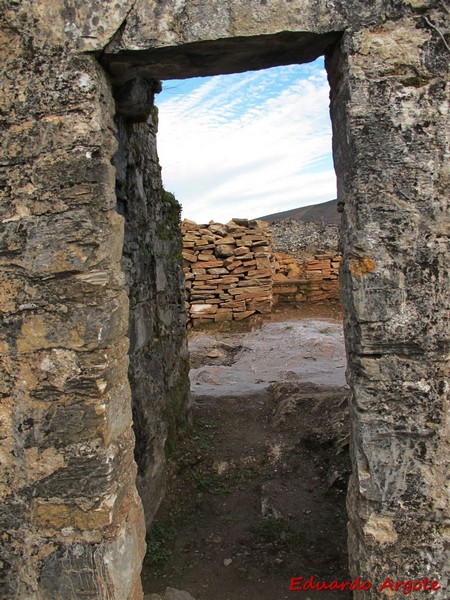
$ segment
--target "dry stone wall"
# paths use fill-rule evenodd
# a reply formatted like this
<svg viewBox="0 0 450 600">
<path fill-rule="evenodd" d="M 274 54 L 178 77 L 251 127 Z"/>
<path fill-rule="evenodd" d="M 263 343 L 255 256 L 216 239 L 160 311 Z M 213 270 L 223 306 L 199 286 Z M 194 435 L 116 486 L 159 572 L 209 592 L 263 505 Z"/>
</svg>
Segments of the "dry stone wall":
<svg viewBox="0 0 450 600">
<path fill-rule="evenodd" d="M 314 222 L 304 222 L 293 219 L 285 219 L 273 222 L 270 226 L 273 238 L 273 248 L 275 252 L 282 252 L 297 256 L 332 253 L 338 254 L 339 250 L 339 226 L 335 224 L 331 224 Z"/>
<path fill-rule="evenodd" d="M 213 222 L 201 225 L 185 219 L 181 227 L 183 242 L 183 260 L 186 283 L 186 309 L 189 319 L 188 325 L 195 326 L 209 323 L 245 319 L 257 313 L 270 313 L 274 304 L 295 305 L 299 302 L 318 302 L 339 299 L 339 266 L 343 256 L 336 254 L 317 254 L 301 253 L 301 257 L 292 253 L 272 252 L 272 226 L 261 220 L 233 219 L 227 224 Z M 293 245 L 299 246 L 298 229 L 294 227 Z M 308 238 L 306 245 L 311 248 L 314 241 Z M 283 227 L 287 245 L 288 227 Z"/>
<path fill-rule="evenodd" d="M 271 251 L 271 233 L 265 221 L 250 221 L 246 219 L 234 219 L 226 224 L 211 222 L 207 225 L 200 225 L 185 219 L 182 225 L 184 266 L 185 272 L 187 310 L 193 325 L 205 323 L 244 319 L 254 314 L 270 312 L 272 304 L 272 293 L 273 257 Z"/>
<path fill-rule="evenodd" d="M 296 304 L 300 302 L 310 302 L 339 301 L 339 268 L 343 257 L 338 254 L 318 254 L 308 257 L 299 258 L 287 253 L 275 252 L 274 259 L 273 291 L 274 303 L 281 304 Z"/>
<path fill-rule="evenodd" d="M 117 213 L 115 172 L 111 162 L 117 148 L 112 87 L 138 78 L 151 80 L 242 71 L 292 62 L 307 62 L 325 54 L 330 87 L 334 158 L 342 220 L 342 275 L 352 434 L 351 449 L 353 469 L 348 497 L 351 576 L 374 582 L 371 590 L 354 592 L 355 600 L 379 598 L 378 586 L 388 575 L 394 582 L 427 577 L 440 581 L 435 600 L 448 597 L 448 475 L 449 469 L 448 368 L 448 149 L 449 13 L 442 0 L 306 0 L 250 2 L 227 0 L 156 2 L 148 0 L 79 0 L 3 0 L 1 13 L 0 184 L 1 331 L 0 356 L 2 362 L 0 514 L 1 533 L 0 597 L 6 600 L 50 600 L 54 598 L 141 599 L 140 565 L 144 552 L 144 516 L 136 487 L 128 361 L 129 303 L 122 261 L 124 218 Z"/>
</svg>

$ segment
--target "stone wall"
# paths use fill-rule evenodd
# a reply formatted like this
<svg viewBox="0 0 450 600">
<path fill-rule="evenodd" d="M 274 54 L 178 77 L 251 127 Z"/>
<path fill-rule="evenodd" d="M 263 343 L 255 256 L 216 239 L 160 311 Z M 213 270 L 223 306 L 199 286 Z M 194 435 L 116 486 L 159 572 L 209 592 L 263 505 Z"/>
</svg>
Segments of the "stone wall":
<svg viewBox="0 0 450 600">
<path fill-rule="evenodd" d="M 293 219 L 284 219 L 271 223 L 270 227 L 272 232 L 273 248 L 275 252 L 282 252 L 297 256 L 329 253 L 338 253 L 339 249 L 339 226 L 335 224 L 331 224 L 316 222 L 304 222 Z"/>
<path fill-rule="evenodd" d="M 165 492 L 167 455 L 175 449 L 178 431 L 185 428 L 189 407 L 189 370 L 183 288 L 184 284 L 181 254 L 180 207 L 174 197 L 163 190 L 156 147 L 157 113 L 153 105 L 153 95 L 160 82 L 138 80 L 115 89 L 118 150 L 113 159 L 116 170 L 117 211 L 125 218 L 125 228 L 122 267 L 125 273 L 130 315 L 128 333 L 130 342 L 129 355 L 130 359 L 129 378 L 132 394 L 133 427 L 136 439 L 134 452 L 137 465 L 137 487 L 143 503 L 146 522 L 149 526 Z"/>
<path fill-rule="evenodd" d="M 342 259 L 342 255 L 332 254 L 317 254 L 300 258 L 287 253 L 275 252 L 274 257 L 273 296 L 275 304 L 296 304 L 300 302 L 310 302 L 339 301 L 340 296 L 339 289 L 339 269 Z"/>
<path fill-rule="evenodd" d="M 299 302 L 318 302 L 330 300 L 339 301 L 339 266 L 343 256 L 336 254 L 314 254 L 303 252 L 296 256 L 291 253 L 272 252 L 272 225 L 260 220 L 233 219 L 227 224 L 212 222 L 201 225 L 185 219 L 181 227 L 183 242 L 183 260 L 186 283 L 186 311 L 188 315 L 188 327 L 210 323 L 245 319 L 257 313 L 270 313 L 274 304 L 295 305 Z M 285 245 L 298 248 L 302 242 L 299 236 L 301 230 L 291 221 L 284 228 Z M 308 237 L 302 247 L 317 248 L 317 229 L 312 222 L 309 231 L 315 234 Z M 293 241 L 288 242 L 289 225 L 294 229 Z"/>
<path fill-rule="evenodd" d="M 136 488 L 130 387 L 128 380 L 128 302 L 121 264 L 125 220 L 116 213 L 115 172 L 110 162 L 117 146 L 113 117 L 115 109 L 108 78 L 94 58 L 70 53 L 64 47 L 39 47 L 39 39 L 31 40 L 33 10 L 23 12 L 14 4 L 11 29 L 4 31 L 0 51 L 3 74 L 1 113 L 3 140 L 0 163 L 1 199 L 0 261 L 2 266 L 0 347 L 3 377 L 0 426 L 0 527 L 1 531 L 0 592 L 1 599 L 104 598 L 141 598 L 140 563 L 145 553 L 143 509 Z"/>
<path fill-rule="evenodd" d="M 311 60 L 324 54 L 330 83 L 334 160 L 342 209 L 342 269 L 352 440 L 353 472 L 348 496 L 351 575 L 375 582 L 372 590 L 355 592 L 355 598 L 378 598 L 377 585 L 389 576 L 394 580 L 437 578 L 441 586 L 433 598 L 446 599 L 448 578 L 447 540 L 449 451 L 447 363 L 448 347 L 448 148 L 449 14 L 441 0 L 307 0 L 252 2 L 229 0 L 154 2 L 147 0 L 86 1 L 8 0 L 2 1 L 0 125 L 3 133 L 0 163 L 1 208 L 0 255 L 3 270 L 0 291 L 2 325 L 0 347 L 3 375 L 1 414 L 1 539 L 0 598 L 21 600 L 82 597 L 138 599 L 142 596 L 139 578 L 145 531 L 141 502 L 136 491 L 127 349 L 129 305 L 121 262 L 124 220 L 116 211 L 115 174 L 111 162 L 117 146 L 112 84 L 121 85 L 137 77 L 151 80 L 242 71 Z"/>
<path fill-rule="evenodd" d="M 272 295 L 273 257 L 271 251 L 271 234 L 267 223 L 260 221 L 250 221 L 246 219 L 234 219 L 225 225 L 212 222 L 206 225 L 200 225 L 185 219 L 182 225 L 184 266 L 186 281 L 186 307 L 193 325 L 231 320 L 241 320 L 247 318 L 256 312 L 263 313 L 270 312 L 272 304 Z"/>
<path fill-rule="evenodd" d="M 348 495 L 350 572 L 378 583 L 388 576 L 399 581 L 425 577 L 439 579 L 440 589 L 434 592 L 436 598 L 447 597 L 448 573 L 444 522 L 448 522 L 448 495 L 442 483 L 448 479 L 449 460 L 448 395 L 445 371 L 447 362 L 444 352 L 448 345 L 449 263 L 445 191 L 449 183 L 442 166 L 447 162 L 448 52 L 428 22 L 448 32 L 449 14 L 431 8 L 443 5 L 427 1 L 407 3 L 424 12 L 405 13 L 398 19 L 345 35 L 339 47 L 327 60 L 330 77 L 334 159 L 338 178 L 338 199 L 343 205 L 341 286 L 345 313 L 344 327 L 348 360 L 347 378 L 351 389 L 350 410 L 352 425 L 351 453 L 353 466 Z M 377 598 L 380 594 L 375 586 L 370 592 L 358 592 L 355 598 Z"/>
</svg>

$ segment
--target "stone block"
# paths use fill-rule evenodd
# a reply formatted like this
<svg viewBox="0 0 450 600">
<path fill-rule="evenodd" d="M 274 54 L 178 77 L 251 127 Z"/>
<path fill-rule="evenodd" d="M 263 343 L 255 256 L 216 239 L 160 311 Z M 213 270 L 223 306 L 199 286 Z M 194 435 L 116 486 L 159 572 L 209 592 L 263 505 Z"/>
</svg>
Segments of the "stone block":
<svg viewBox="0 0 450 600">
<path fill-rule="evenodd" d="M 249 273 L 249 277 L 253 278 L 268 279 L 272 280 L 272 271 L 269 269 L 256 269 L 251 271 L 251 273 Z"/>
<path fill-rule="evenodd" d="M 183 234 L 183 244 L 187 242 L 197 242 L 198 238 L 199 240 L 201 235 L 193 231 L 189 230 Z"/>
<path fill-rule="evenodd" d="M 259 269 L 266 269 L 270 271 L 271 271 L 271 264 L 270 259 L 268 256 L 260 257 L 259 258 L 255 255 L 257 267 Z"/>
<path fill-rule="evenodd" d="M 232 236 L 227 236 L 229 235 L 226 236 L 221 238 L 217 240 L 216 241 L 216 245 L 229 245 L 234 246 L 236 241 L 234 237 Z"/>
<path fill-rule="evenodd" d="M 273 279 L 274 283 L 283 282 L 284 282 L 288 281 L 288 277 L 280 272 L 276 272 L 274 275 Z"/>
<path fill-rule="evenodd" d="M 217 268 L 212 268 L 208 269 L 208 273 L 212 274 L 213 275 L 226 275 L 230 272 L 225 268 L 221 267 Z M 223 279 L 222 277 L 221 280 Z"/>
<path fill-rule="evenodd" d="M 218 259 L 214 260 L 205 260 L 205 261 L 201 263 L 202 267 L 202 268 L 207 269 L 214 268 L 223 267 L 223 261 Z"/>
<path fill-rule="evenodd" d="M 211 279 L 211 275 L 206 273 L 202 273 L 198 274 L 192 274 L 194 278 L 194 281 L 206 281 Z"/>
<path fill-rule="evenodd" d="M 196 303 L 197 301 L 201 299 L 202 300 L 210 298 L 210 297 L 214 297 L 215 291 L 211 290 L 204 290 L 200 289 L 200 290 L 193 288 L 195 289 L 191 289 L 190 293 L 190 297 L 191 301 Z"/>
<path fill-rule="evenodd" d="M 329 270 L 331 264 L 329 260 L 325 261 L 317 261 L 313 260 L 315 261 L 307 261 L 306 264 L 306 270 L 308 271 L 313 270 L 311 271 L 318 270 Z"/>
<path fill-rule="evenodd" d="M 235 248 L 233 245 L 225 244 L 222 243 L 217 245 L 215 250 L 216 252 L 216 256 L 221 257 L 229 257 L 234 255 L 234 252 Z"/>
<path fill-rule="evenodd" d="M 233 260 L 233 261 L 227 264 L 226 267 L 230 272 L 234 272 L 236 268 L 238 268 L 242 266 L 243 264 L 243 262 L 239 260 Z"/>
<path fill-rule="evenodd" d="M 196 255 L 199 262 L 200 261 L 209 261 L 214 260 L 214 256 L 212 250 L 208 251 L 203 251 L 201 252 Z"/>
<path fill-rule="evenodd" d="M 252 265 L 246 266 L 244 263 L 242 267 L 239 267 L 233 270 L 233 273 L 239 275 L 245 274 L 250 272 L 256 270 L 256 265 Z"/>
<path fill-rule="evenodd" d="M 234 251 L 235 256 L 241 256 L 248 255 L 250 252 L 250 248 L 247 246 L 241 246 L 237 248 Z M 252 259 L 253 255 L 253 253 L 251 256 Z"/>
<path fill-rule="evenodd" d="M 185 260 L 192 263 L 197 262 L 198 258 L 196 254 L 187 250 L 183 250 L 182 255 Z"/>
<path fill-rule="evenodd" d="M 218 280 L 219 286 L 220 284 L 221 289 L 227 289 L 227 287 L 236 284 L 240 281 L 239 277 L 231 275 L 224 275 L 226 276 L 221 276 Z"/>
<path fill-rule="evenodd" d="M 262 292 L 242 293 L 238 295 L 235 296 L 236 301 L 242 300 L 261 299 L 267 299 L 271 297 L 271 293 L 262 291 L 264 292 Z"/>
<path fill-rule="evenodd" d="M 256 313 L 255 312 L 254 310 L 247 310 L 245 311 L 239 312 L 235 311 L 233 314 L 233 319 L 239 321 L 247 318 Z"/>
<path fill-rule="evenodd" d="M 245 310 L 246 304 L 245 300 L 239 301 L 227 300 L 221 302 L 220 307 L 223 308 L 234 310 Z"/>
<path fill-rule="evenodd" d="M 212 222 L 210 222 L 208 228 L 211 232 L 219 236 L 224 237 L 227 235 L 227 231 L 225 226 L 221 224 Z"/>
<path fill-rule="evenodd" d="M 266 291 L 262 290 L 262 288 L 258 286 L 243 286 L 241 287 L 233 288 L 229 290 L 229 294 L 233 296 L 235 296 L 241 294 L 249 294 L 266 293 L 270 293 L 269 289 Z"/>
<path fill-rule="evenodd" d="M 181 226 L 182 231 L 188 233 L 184 233 L 183 237 L 185 237 L 185 235 L 190 235 L 194 232 L 199 230 L 202 227 L 195 222 L 191 220 L 187 219 L 183 219 Z"/>
<path fill-rule="evenodd" d="M 244 261 L 242 262 L 254 261 L 254 254 L 251 252 L 247 252 L 249 253 L 241 254 L 237 254 L 238 257 L 239 255 L 239 260 Z M 256 264 L 256 261 L 253 263 Z"/>
<path fill-rule="evenodd" d="M 192 304 L 191 307 L 191 312 L 192 316 L 195 315 L 199 315 L 201 316 L 209 314 L 213 314 L 218 311 L 217 310 L 217 306 L 211 304 L 205 303 L 207 304 Z"/>
</svg>

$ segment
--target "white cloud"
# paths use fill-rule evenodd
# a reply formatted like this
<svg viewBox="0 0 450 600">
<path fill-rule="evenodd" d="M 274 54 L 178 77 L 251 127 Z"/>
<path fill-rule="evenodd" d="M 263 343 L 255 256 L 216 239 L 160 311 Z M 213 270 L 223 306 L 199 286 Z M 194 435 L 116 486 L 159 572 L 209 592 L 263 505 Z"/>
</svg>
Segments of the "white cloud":
<svg viewBox="0 0 450 600">
<path fill-rule="evenodd" d="M 323 68 L 314 64 L 305 66 L 291 66 L 263 71 L 201 79 L 193 82 L 167 83 L 166 90 L 157 101 L 160 115 L 158 146 L 165 188 L 175 193 L 183 208 L 183 216 L 201 222 L 206 222 L 212 219 L 225 222 L 234 216 L 251 218 L 300 206 L 332 199 L 336 194 L 335 177 L 331 162 L 331 128 L 328 113 L 328 86 Z"/>
</svg>

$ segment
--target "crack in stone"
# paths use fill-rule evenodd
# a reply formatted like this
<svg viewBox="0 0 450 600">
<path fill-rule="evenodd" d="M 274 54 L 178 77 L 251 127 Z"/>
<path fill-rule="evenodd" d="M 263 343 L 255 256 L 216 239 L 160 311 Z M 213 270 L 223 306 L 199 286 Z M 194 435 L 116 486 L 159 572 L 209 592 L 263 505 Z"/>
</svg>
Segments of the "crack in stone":
<svg viewBox="0 0 450 600">
<path fill-rule="evenodd" d="M 119 37 L 125 28 L 127 21 L 128 17 L 135 7 L 137 3 L 137 0 L 133 0 L 130 7 L 126 13 L 120 24 L 107 42 L 102 49 L 99 54 L 101 57 L 106 51 L 107 47 L 115 41 L 117 37 Z"/>
</svg>

